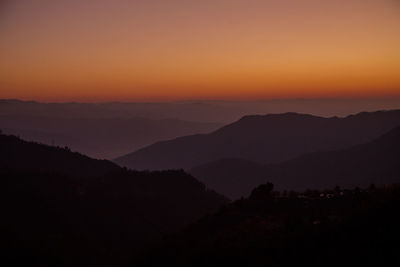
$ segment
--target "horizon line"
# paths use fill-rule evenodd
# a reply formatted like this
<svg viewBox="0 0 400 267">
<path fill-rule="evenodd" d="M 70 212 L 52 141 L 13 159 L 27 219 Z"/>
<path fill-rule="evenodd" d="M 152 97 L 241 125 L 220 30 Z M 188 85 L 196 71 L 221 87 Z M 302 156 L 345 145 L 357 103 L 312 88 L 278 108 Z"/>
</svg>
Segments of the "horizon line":
<svg viewBox="0 0 400 267">
<path fill-rule="evenodd" d="M 150 101 L 146 100 L 108 100 L 110 101 L 102 100 L 71 100 L 43 100 L 35 99 L 13 98 L 0 98 L 0 102 L 17 102 L 30 103 L 53 104 L 122 104 L 171 104 L 188 103 L 195 104 L 196 102 L 201 103 L 213 102 L 238 103 L 246 103 L 278 101 L 355 101 L 353 100 L 362 101 L 381 101 L 400 100 L 400 96 L 382 96 L 378 97 L 365 96 L 361 97 L 304 97 L 282 98 L 271 98 L 249 99 L 245 99 L 241 100 L 233 99 L 225 98 L 227 99 L 209 99 L 205 98 L 201 99 L 189 99 L 165 100 L 154 100 Z"/>
</svg>

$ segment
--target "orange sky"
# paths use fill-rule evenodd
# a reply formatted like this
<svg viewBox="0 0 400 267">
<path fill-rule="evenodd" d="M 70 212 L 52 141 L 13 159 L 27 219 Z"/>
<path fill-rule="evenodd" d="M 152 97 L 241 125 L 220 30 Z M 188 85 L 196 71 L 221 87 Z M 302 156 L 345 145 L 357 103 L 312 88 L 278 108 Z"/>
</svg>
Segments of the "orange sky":
<svg viewBox="0 0 400 267">
<path fill-rule="evenodd" d="M 95 101 L 116 100 L 143 101 L 153 100 L 157 101 L 185 99 L 239 99 L 313 97 L 375 97 L 400 96 L 400 0 L 205 0 L 201 1 L 175 0 L 145 0 L 141 1 L 125 0 L 2 0 L 0 4 L 0 98 L 17 98 L 52 101 L 89 100 Z"/>
</svg>

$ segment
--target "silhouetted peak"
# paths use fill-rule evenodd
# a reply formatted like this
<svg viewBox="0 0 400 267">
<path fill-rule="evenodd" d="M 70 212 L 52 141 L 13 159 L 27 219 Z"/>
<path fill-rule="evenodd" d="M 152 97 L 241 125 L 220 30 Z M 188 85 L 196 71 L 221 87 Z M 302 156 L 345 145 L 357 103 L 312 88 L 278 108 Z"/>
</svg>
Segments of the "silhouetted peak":
<svg viewBox="0 0 400 267">
<path fill-rule="evenodd" d="M 361 112 L 354 114 L 349 115 L 344 118 L 347 119 L 352 119 L 356 118 L 358 119 L 367 118 L 375 116 L 387 116 L 393 114 L 391 115 L 396 115 L 400 114 L 400 109 L 395 109 L 397 110 L 380 110 L 372 112 Z"/>
<path fill-rule="evenodd" d="M 325 118 L 312 115 L 292 112 L 286 113 L 273 114 L 257 115 L 247 115 L 235 122 L 225 126 L 214 132 L 215 133 L 223 133 L 229 131 L 234 131 L 238 129 L 243 130 L 254 131 L 266 126 L 273 126 L 273 124 L 277 123 L 281 125 L 282 123 L 287 124 L 294 122 L 301 123 L 299 122 L 305 121 L 320 120 L 324 120 Z"/>
<path fill-rule="evenodd" d="M 281 120 L 290 119 L 335 119 L 333 120 L 342 119 L 350 119 L 354 118 L 359 119 L 372 117 L 377 116 L 385 116 L 393 114 L 395 116 L 400 114 L 400 110 L 378 110 L 380 111 L 368 112 L 362 112 L 344 117 L 333 116 L 328 118 L 307 114 L 294 112 L 278 113 L 274 113 L 262 115 L 248 115 L 244 116 L 240 119 L 230 125 L 236 124 L 244 122 L 260 122 L 277 119 Z M 229 125 L 225 126 L 228 127 Z"/>
<path fill-rule="evenodd" d="M 335 150 L 369 142 L 400 124 L 400 111 L 366 113 L 349 118 L 332 117 L 328 118 L 292 112 L 279 114 L 253 115 L 246 116 L 209 134 L 187 136 L 156 143 L 116 159 L 119 164 L 133 168 L 154 170 L 183 168 L 188 170 L 200 165 L 223 158 L 240 158 L 259 163 L 277 163 L 292 159 L 306 153 L 328 150 Z"/>
<path fill-rule="evenodd" d="M 236 122 L 247 121 L 257 121 L 271 119 L 276 119 L 295 118 L 320 118 L 320 117 L 308 114 L 299 113 L 295 112 L 287 112 L 285 113 L 274 113 L 262 115 L 248 115 L 244 116 L 239 120 Z"/>
</svg>

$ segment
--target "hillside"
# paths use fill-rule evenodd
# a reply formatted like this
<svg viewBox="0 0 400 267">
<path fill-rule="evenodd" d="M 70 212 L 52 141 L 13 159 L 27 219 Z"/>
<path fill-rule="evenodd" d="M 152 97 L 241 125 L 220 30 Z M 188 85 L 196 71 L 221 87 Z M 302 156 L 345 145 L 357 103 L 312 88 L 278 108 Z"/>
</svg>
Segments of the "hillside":
<svg viewBox="0 0 400 267">
<path fill-rule="evenodd" d="M 348 149 L 327 152 L 311 153 L 287 162 L 273 166 L 267 166 L 266 171 L 266 176 L 280 188 L 303 190 L 309 188 L 329 188 L 338 185 L 344 187 L 366 186 L 372 183 L 379 185 L 398 183 L 400 182 L 400 127 L 397 127 L 380 137 L 368 143 L 352 147 Z"/>
<path fill-rule="evenodd" d="M 0 260 L 3 266 L 115 266 L 121 264 L 147 243 L 159 239 L 166 234 L 175 232 L 208 213 L 216 211 L 219 207 L 227 202 L 226 198 L 212 191 L 206 190 L 204 185 L 191 176 L 182 171 L 140 172 L 123 169 L 108 161 L 95 160 L 66 149 L 47 146 L 23 141 L 13 136 L 0 135 L 0 181 L 2 185 L 0 189 L 2 216 L 0 227 L 1 245 L 4 257 Z"/>
<path fill-rule="evenodd" d="M 236 122 L 221 128 L 209 134 L 186 136 L 172 140 L 159 142 L 119 158 L 114 161 L 120 165 L 138 169 L 160 170 L 165 169 L 190 169 L 196 166 L 209 162 L 226 158 L 235 158 L 248 160 L 263 164 L 279 163 L 310 152 L 340 149 L 370 141 L 400 124 L 400 110 L 382 111 L 370 113 L 361 113 L 343 118 L 334 117 L 326 118 L 294 113 L 274 114 L 259 116 L 246 116 Z"/>
<path fill-rule="evenodd" d="M 233 199 L 248 196 L 252 188 L 267 181 L 273 182 L 279 190 L 297 190 L 330 188 L 338 185 L 344 187 L 366 186 L 372 183 L 381 185 L 400 182 L 400 126 L 372 141 L 346 149 L 340 150 L 310 153 L 279 164 L 269 165 L 261 165 L 256 163 L 229 159 L 212 162 L 191 169 L 190 173 L 203 182 L 209 187 Z"/>
<path fill-rule="evenodd" d="M 249 198 L 240 200 L 228 205 L 215 214 L 204 218 L 183 231 L 156 245 L 149 247 L 147 251 L 133 260 L 130 266 L 191 266 L 195 267 L 206 266 L 269 266 L 276 267 L 309 266 L 313 267 L 326 266 L 388 266 L 400 264 L 396 242 L 400 237 L 398 206 L 400 202 L 400 190 L 398 186 L 382 188 L 371 187 L 366 190 L 343 190 L 339 188 L 326 191 L 292 192 L 288 195 L 271 192 L 271 185 L 264 185 L 255 189 Z"/>
<path fill-rule="evenodd" d="M 79 153 L 72 152 L 67 148 L 55 147 L 32 142 L 25 141 L 15 136 L 0 134 L 0 168 L 22 171 L 54 172 L 67 175 L 82 176 L 94 176 L 103 175 L 108 172 L 120 169 L 117 165 L 109 161 L 92 159 Z"/>
</svg>

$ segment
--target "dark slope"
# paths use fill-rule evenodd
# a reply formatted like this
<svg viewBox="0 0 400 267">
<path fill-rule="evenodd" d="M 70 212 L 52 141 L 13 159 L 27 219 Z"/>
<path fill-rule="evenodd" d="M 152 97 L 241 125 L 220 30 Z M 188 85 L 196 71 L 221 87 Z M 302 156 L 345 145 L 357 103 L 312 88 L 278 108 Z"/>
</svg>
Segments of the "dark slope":
<svg viewBox="0 0 400 267">
<path fill-rule="evenodd" d="M 397 127 L 381 137 L 376 139 L 369 143 L 342 150 L 327 152 L 311 153 L 287 162 L 266 168 L 266 176 L 280 188 L 294 189 L 299 190 L 309 188 L 329 188 L 337 185 L 345 187 L 366 186 L 372 183 L 381 184 L 400 183 L 400 127 Z"/>
<path fill-rule="evenodd" d="M 400 262 L 398 255 L 399 246 L 397 241 L 400 237 L 400 216 L 397 209 L 400 204 L 400 188 L 396 187 L 379 188 L 366 191 L 354 190 L 332 190 L 325 192 L 316 191 L 302 194 L 292 193 L 287 196 L 268 191 L 269 185 L 257 188 L 249 199 L 240 200 L 228 205 L 215 214 L 204 218 L 180 233 L 151 248 L 143 255 L 135 259 L 130 266 L 190 266 L 194 267 L 213 266 L 263 266 L 282 267 L 305 266 L 317 267 L 324 266 L 398 266 Z M 329 192 L 330 198 L 324 197 Z"/>
<path fill-rule="evenodd" d="M 291 159 L 305 153 L 318 151 L 339 149 L 370 141 L 400 124 L 400 110 L 394 111 L 384 111 L 369 113 L 362 113 L 344 118 L 327 118 L 291 113 L 260 116 L 247 116 L 236 122 L 209 134 L 188 136 L 168 141 L 159 142 L 115 160 L 118 164 L 137 169 L 172 169 L 181 168 L 188 169 L 208 162 L 225 158 L 239 158 L 262 163 L 276 163 Z"/>
<path fill-rule="evenodd" d="M 341 150 L 310 153 L 282 163 L 273 165 L 262 165 L 252 162 L 228 159 L 213 162 L 190 169 L 190 173 L 211 188 L 233 199 L 248 196 L 252 188 L 267 181 L 273 182 L 279 189 L 286 190 L 296 189 L 296 190 L 328 188 L 338 185 L 346 187 L 365 186 L 372 183 L 381 184 L 400 183 L 400 126 L 386 134 L 368 143 Z"/>
<path fill-rule="evenodd" d="M 192 134 L 207 133 L 219 128 L 222 124 L 193 122 L 173 119 L 152 119 L 135 117 L 131 118 L 66 118 L 53 116 L 50 112 L 48 116 L 16 115 L 0 116 L 0 126 L 2 130 L 8 134 L 18 135 L 23 139 L 61 146 L 68 146 L 74 151 L 78 151 L 92 157 L 99 158 L 114 158 L 146 146 L 160 140 L 169 139 Z"/>
<path fill-rule="evenodd" d="M 22 140 L 16 136 L 4 135 L 0 135 L 0 168 L 7 168 L 22 171 L 29 171 L 31 170 L 45 172 L 55 172 L 67 175 L 84 176 L 96 176 L 105 174 L 107 172 L 120 169 L 117 165 L 109 161 L 103 160 L 96 160 L 75 152 L 72 152 L 67 148 L 54 147 L 50 146 Z"/>
<path fill-rule="evenodd" d="M 228 200 L 213 191 L 206 190 L 204 185 L 191 176 L 181 171 L 140 172 L 123 169 L 107 161 L 94 160 L 76 153 L 72 153 L 64 149 L 51 147 L 23 141 L 15 137 L 0 135 L 0 207 L 2 211 L 2 219 L 0 223 L 1 248 L 4 256 L 0 260 L 1 266 L 117 266 L 122 263 L 145 244 L 160 238 L 165 234 L 175 232 L 204 215 L 215 211 Z"/>
</svg>

